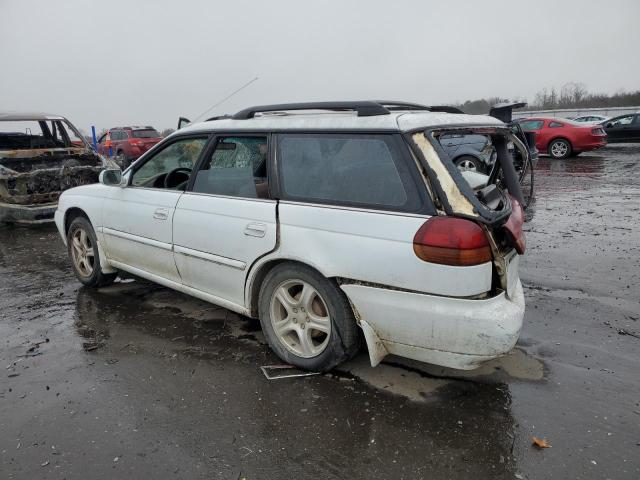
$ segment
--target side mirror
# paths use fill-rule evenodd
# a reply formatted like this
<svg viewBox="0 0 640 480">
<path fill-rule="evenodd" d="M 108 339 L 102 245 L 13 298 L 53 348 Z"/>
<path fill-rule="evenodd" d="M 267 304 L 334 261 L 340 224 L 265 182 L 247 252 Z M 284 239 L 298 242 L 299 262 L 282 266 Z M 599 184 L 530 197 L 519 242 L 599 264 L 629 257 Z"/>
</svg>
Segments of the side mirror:
<svg viewBox="0 0 640 480">
<path fill-rule="evenodd" d="M 611 128 L 613 127 L 613 123 L 611 122 L 606 122 L 605 127 L 606 128 Z"/>
<path fill-rule="evenodd" d="M 119 169 L 106 169 L 101 171 L 99 175 L 99 183 L 109 186 L 122 186 L 122 171 Z"/>
</svg>

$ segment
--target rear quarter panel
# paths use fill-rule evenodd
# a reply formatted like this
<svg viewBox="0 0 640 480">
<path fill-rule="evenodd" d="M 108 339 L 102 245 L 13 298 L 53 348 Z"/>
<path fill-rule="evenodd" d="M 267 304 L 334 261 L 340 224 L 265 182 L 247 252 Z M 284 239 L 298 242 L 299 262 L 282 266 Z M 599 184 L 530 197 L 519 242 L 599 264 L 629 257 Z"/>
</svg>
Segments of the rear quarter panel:
<svg viewBox="0 0 640 480">
<path fill-rule="evenodd" d="M 310 265 L 329 278 L 338 277 L 438 295 L 462 297 L 477 295 L 489 291 L 491 287 L 492 265 L 488 263 L 470 267 L 455 267 L 433 264 L 418 259 L 413 250 L 413 237 L 429 216 L 402 214 L 284 202 L 279 205 L 279 248 L 273 253 L 261 259 L 261 263 L 277 258 L 296 260 Z M 251 275 L 255 274 L 258 268 L 254 268 Z"/>
</svg>

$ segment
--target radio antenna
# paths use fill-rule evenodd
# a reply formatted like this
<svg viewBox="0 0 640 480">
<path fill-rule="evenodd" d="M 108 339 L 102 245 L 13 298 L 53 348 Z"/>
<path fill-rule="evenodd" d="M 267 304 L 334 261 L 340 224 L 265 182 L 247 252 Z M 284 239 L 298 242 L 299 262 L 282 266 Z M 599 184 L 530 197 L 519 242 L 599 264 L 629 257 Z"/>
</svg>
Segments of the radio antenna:
<svg viewBox="0 0 640 480">
<path fill-rule="evenodd" d="M 253 83 L 260 78 L 256 76 L 256 77 L 242 85 L 242 86 L 231 93 L 212 106 L 206 110 L 204 112 L 194 119 L 194 122 L 198 120 L 204 116 L 209 112 L 223 103 Z"/>
</svg>

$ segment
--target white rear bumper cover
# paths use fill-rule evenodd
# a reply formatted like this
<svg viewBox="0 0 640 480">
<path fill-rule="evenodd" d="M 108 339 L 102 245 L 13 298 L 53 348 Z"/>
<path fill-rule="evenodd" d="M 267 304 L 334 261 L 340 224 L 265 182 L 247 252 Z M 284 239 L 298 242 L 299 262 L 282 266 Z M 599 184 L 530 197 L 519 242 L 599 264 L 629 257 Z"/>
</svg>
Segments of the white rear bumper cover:
<svg viewBox="0 0 640 480">
<path fill-rule="evenodd" d="M 372 366 L 377 365 L 387 353 L 456 369 L 472 369 L 511 350 L 518 339 L 522 326 L 525 306 L 522 285 L 518 279 L 511 299 L 503 292 L 489 299 L 474 300 L 435 296 L 345 283 L 341 287 L 356 310 L 356 315 L 365 334 Z"/>
</svg>

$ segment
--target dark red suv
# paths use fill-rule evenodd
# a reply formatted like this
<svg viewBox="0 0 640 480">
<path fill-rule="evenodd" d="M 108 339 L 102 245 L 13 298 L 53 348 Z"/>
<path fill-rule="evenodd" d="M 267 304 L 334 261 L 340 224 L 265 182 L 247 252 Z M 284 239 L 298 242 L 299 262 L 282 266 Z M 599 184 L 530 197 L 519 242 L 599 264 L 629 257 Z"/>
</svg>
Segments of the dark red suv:
<svg viewBox="0 0 640 480">
<path fill-rule="evenodd" d="M 129 127 L 118 127 L 110 129 L 98 139 L 98 152 L 103 155 L 109 156 L 109 139 L 111 146 L 111 155 L 118 157 L 124 169 L 145 152 L 162 139 L 160 133 L 151 126 L 133 126 Z"/>
</svg>

